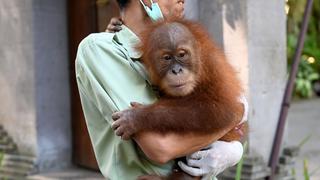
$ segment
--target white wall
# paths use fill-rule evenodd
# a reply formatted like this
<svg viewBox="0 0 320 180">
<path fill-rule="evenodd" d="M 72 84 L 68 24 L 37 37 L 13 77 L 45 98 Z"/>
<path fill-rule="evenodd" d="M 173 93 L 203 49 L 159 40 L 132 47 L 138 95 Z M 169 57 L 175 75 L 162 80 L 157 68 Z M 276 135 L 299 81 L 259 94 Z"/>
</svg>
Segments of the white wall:
<svg viewBox="0 0 320 180">
<path fill-rule="evenodd" d="M 200 0 L 199 3 L 199 19 L 209 30 L 211 34 L 224 50 L 229 60 L 239 72 L 239 76 L 246 90 L 246 94 L 250 103 L 249 122 L 250 127 L 249 138 L 249 149 L 251 153 L 257 153 L 263 156 L 266 163 L 270 154 L 276 127 L 286 79 L 286 18 L 284 9 L 285 1 L 271 0 L 267 1 L 257 0 Z"/>
<path fill-rule="evenodd" d="M 0 122 L 13 138 L 22 154 L 29 155 L 33 155 L 37 157 L 36 168 L 40 171 L 62 168 L 70 165 L 72 149 L 71 132 L 69 72 L 67 19 L 67 0 L 11 0 L 9 1 L 0 1 L 0 101 Z"/>
</svg>

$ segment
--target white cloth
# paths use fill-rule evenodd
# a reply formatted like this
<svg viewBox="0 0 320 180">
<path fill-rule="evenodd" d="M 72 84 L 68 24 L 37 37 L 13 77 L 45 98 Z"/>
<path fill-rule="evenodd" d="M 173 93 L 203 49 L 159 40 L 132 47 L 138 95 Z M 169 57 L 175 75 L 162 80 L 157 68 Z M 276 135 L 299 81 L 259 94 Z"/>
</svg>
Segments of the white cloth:
<svg viewBox="0 0 320 180">
<path fill-rule="evenodd" d="M 239 162 L 242 156 L 243 152 L 243 148 L 242 144 L 238 141 L 227 142 L 221 141 L 216 141 L 208 147 L 209 149 L 202 150 L 192 154 L 186 157 L 188 163 L 186 164 L 180 161 L 178 164 L 182 170 L 189 174 L 193 176 L 203 176 L 203 180 L 209 179 L 213 176 L 215 176 L 222 172 L 227 168 L 233 166 Z"/>
</svg>

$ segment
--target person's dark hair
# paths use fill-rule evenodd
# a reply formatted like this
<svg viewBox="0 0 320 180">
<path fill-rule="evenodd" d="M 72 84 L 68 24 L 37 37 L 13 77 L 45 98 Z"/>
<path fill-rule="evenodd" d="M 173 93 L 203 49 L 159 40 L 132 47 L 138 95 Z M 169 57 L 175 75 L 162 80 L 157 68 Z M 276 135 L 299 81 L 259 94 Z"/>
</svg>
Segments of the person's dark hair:
<svg viewBox="0 0 320 180">
<path fill-rule="evenodd" d="M 129 4 L 130 0 L 117 0 L 118 6 L 119 4 L 120 9 L 123 9 Z"/>
</svg>

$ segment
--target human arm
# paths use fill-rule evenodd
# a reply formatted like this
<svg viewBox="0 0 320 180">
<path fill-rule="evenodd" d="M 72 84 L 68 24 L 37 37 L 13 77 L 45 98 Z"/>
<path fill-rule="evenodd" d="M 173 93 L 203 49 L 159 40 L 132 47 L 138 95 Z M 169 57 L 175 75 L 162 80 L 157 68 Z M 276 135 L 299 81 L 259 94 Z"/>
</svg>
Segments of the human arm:
<svg viewBox="0 0 320 180">
<path fill-rule="evenodd" d="M 223 133 L 218 133 L 206 135 L 199 136 L 199 135 L 196 136 L 192 134 L 187 134 L 181 135 L 174 133 L 170 133 L 162 134 L 151 131 L 144 131 L 136 134 L 133 138 L 148 158 L 160 164 L 164 164 L 170 160 L 186 155 L 199 150 L 204 147 L 208 146 L 211 142 L 216 140 L 221 137 Z M 137 103 L 130 103 L 133 108 L 141 107 L 144 105 Z"/>
<path fill-rule="evenodd" d="M 157 135 L 152 135 L 140 136 L 143 140 L 139 143 L 138 143 L 149 158 L 158 162 L 165 162 L 168 160 L 183 156 L 189 153 L 194 152 L 209 144 L 214 141 L 221 138 L 222 135 L 226 134 L 227 129 L 218 129 L 213 133 L 206 135 L 199 136 L 199 133 L 197 136 L 190 134 L 189 135 L 172 133 L 169 135 L 161 135 L 153 133 Z M 154 117 L 166 119 L 152 125 L 157 124 L 153 131 L 148 132 L 155 132 L 159 126 L 163 128 L 168 130 L 169 127 L 174 127 L 174 124 L 170 123 L 178 121 L 180 122 L 177 124 L 184 123 L 179 121 L 179 118 L 181 117 L 175 115 L 169 116 L 167 114 L 173 114 L 180 111 L 179 110 L 177 105 L 168 109 L 172 110 L 176 109 L 172 112 L 165 114 L 161 113 Z M 133 119 L 121 119 L 121 121 L 125 121 L 130 122 L 125 126 L 117 126 L 117 116 L 114 123 L 112 127 L 116 130 L 116 134 L 123 137 L 121 133 L 123 130 L 124 132 L 126 128 L 130 129 L 134 129 L 135 125 L 130 125 L 133 121 Z M 143 126 L 145 126 L 141 129 L 146 129 L 148 124 L 151 120 L 147 120 L 148 116 L 144 116 L 142 119 L 144 120 Z M 131 114 L 129 110 L 128 114 L 125 113 L 127 118 L 133 117 L 137 118 L 136 114 Z M 188 114 L 182 118 L 185 122 L 189 122 L 186 117 L 192 117 Z M 144 114 L 149 114 L 160 109 L 158 108 L 148 112 L 141 113 Z M 244 102 L 245 113 L 247 110 L 247 106 Z M 156 120 L 152 117 L 153 122 Z M 128 139 L 127 135 L 124 139 Z M 167 109 L 165 112 L 169 112 Z M 171 118 L 177 118 L 175 119 L 169 119 Z M 235 133 L 239 133 L 236 130 Z M 131 109 L 135 110 L 136 108 Z M 140 132 L 139 130 L 136 132 Z"/>
<path fill-rule="evenodd" d="M 194 152 L 198 151 L 204 147 L 208 146 L 210 144 L 220 138 L 223 134 L 199 135 L 188 134 L 184 135 L 175 134 L 171 133 L 172 134 L 163 135 L 151 132 L 143 132 L 137 134 L 134 139 L 142 150 L 146 155 L 150 159 L 156 163 L 163 164 L 173 159 L 180 157 L 185 156 Z"/>
</svg>

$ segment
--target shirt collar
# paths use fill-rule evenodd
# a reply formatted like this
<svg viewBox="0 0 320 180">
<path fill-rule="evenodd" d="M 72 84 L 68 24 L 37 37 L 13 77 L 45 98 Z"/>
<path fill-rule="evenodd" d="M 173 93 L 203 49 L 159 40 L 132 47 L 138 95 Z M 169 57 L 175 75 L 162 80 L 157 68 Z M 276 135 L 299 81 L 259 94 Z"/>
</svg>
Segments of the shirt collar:
<svg viewBox="0 0 320 180">
<path fill-rule="evenodd" d="M 118 43 L 119 43 L 127 50 L 130 57 L 135 59 L 139 59 L 142 55 L 142 52 L 140 52 L 136 50 L 136 46 L 141 43 L 141 41 L 138 36 L 127 27 L 124 25 L 122 25 L 122 30 L 116 33 L 115 36 L 117 39 Z"/>
</svg>

